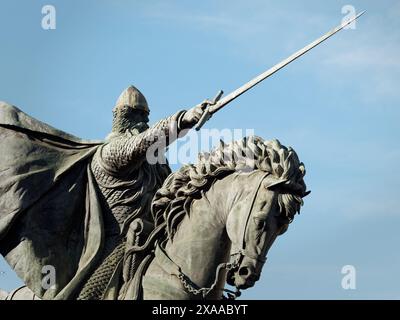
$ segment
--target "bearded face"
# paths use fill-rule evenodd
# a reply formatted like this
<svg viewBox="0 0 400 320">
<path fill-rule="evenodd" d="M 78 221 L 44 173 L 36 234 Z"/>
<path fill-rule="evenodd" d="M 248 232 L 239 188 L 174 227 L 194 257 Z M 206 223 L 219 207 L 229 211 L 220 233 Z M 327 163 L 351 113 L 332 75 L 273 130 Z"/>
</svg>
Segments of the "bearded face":
<svg viewBox="0 0 400 320">
<path fill-rule="evenodd" d="M 113 127 L 112 129 L 113 133 L 117 133 L 122 134 L 129 130 L 130 133 L 134 134 L 138 134 L 148 129 L 149 128 L 148 124 L 149 120 L 148 115 L 145 111 L 138 109 L 134 109 L 128 106 L 123 106 L 116 108 L 113 112 Z"/>
</svg>

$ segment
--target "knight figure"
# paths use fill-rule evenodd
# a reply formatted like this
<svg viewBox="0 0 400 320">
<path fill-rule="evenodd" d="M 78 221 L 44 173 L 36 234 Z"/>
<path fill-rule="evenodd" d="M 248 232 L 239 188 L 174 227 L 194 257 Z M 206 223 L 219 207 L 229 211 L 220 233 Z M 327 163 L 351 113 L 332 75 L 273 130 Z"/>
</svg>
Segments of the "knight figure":
<svg viewBox="0 0 400 320">
<path fill-rule="evenodd" d="M 143 94 L 133 86 L 129 86 L 119 97 L 113 110 L 112 131 L 105 141 L 98 142 L 83 140 L 51 127 L 27 115 L 17 108 L 5 103 L 0 103 L 0 133 L 2 141 L 0 163 L 0 252 L 26 284 L 36 297 L 43 299 L 125 299 L 129 284 L 140 262 L 137 255 L 124 255 L 129 247 L 143 244 L 154 225 L 149 211 L 152 198 L 171 171 L 167 162 L 157 161 L 150 163 L 147 157 L 153 147 L 152 154 L 158 156 L 179 136 L 183 135 L 199 121 L 205 108 L 213 103 L 206 101 L 187 111 L 183 110 L 148 127 L 150 109 Z M 43 287 L 40 280 L 44 265 L 54 266 L 56 272 L 56 283 L 49 288 Z M 10 159 L 7 155 L 11 150 L 17 150 Z M 34 231 L 36 225 L 42 232 Z"/>
</svg>

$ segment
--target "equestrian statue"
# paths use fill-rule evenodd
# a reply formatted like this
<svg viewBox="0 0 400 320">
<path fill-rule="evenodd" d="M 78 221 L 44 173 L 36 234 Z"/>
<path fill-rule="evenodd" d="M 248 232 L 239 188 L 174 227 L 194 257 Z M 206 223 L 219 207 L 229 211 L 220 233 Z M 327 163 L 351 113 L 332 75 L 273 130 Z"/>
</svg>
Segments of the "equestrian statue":
<svg viewBox="0 0 400 320">
<path fill-rule="evenodd" d="M 182 110 L 148 127 L 150 110 L 144 95 L 132 85 L 122 92 L 113 109 L 112 131 L 104 141 L 84 140 L 54 128 L 28 115 L 13 105 L 4 102 L 0 103 L 0 252 L 25 285 L 8 294 L 6 299 L 85 300 L 196 299 L 236 298 L 242 290 L 252 287 L 259 278 L 269 250 L 277 237 L 285 232 L 303 203 L 303 198 L 309 193 L 304 182 L 305 168 L 293 148 L 282 146 L 278 140 L 265 140 L 257 136 L 250 136 L 227 144 L 223 142 L 209 152 L 200 153 L 196 164 L 187 164 L 172 174 L 164 154 L 167 147 L 194 127 L 199 130 L 212 115 L 236 98 L 337 32 L 356 19 L 359 15 L 331 31 L 223 98 L 221 90 L 213 101 L 207 100 L 188 110 Z M 52 278 L 44 277 L 46 270 L 53 270 Z M 237 289 L 236 291 L 225 289 L 226 282 Z"/>
</svg>

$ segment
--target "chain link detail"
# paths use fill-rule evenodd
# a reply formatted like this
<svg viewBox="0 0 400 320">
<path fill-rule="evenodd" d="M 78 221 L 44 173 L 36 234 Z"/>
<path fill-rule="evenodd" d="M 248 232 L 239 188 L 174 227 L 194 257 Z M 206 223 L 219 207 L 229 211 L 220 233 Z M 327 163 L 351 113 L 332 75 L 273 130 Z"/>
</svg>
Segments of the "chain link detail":
<svg viewBox="0 0 400 320">
<path fill-rule="evenodd" d="M 188 293 L 195 295 L 201 294 L 204 300 L 208 294 L 214 289 L 217 284 L 220 272 L 224 269 L 228 271 L 237 268 L 239 265 L 239 261 L 242 254 L 238 253 L 239 257 L 232 262 L 219 264 L 216 270 L 216 275 L 215 279 L 213 283 L 209 288 L 205 287 L 201 288 L 194 284 L 186 275 L 181 272 L 179 273 L 178 277 L 181 283 Z M 233 293 L 228 295 L 227 299 L 231 299 L 233 300 L 240 296 L 240 291 L 239 289 L 235 292 L 225 289 L 222 290 L 227 291 Z"/>
</svg>

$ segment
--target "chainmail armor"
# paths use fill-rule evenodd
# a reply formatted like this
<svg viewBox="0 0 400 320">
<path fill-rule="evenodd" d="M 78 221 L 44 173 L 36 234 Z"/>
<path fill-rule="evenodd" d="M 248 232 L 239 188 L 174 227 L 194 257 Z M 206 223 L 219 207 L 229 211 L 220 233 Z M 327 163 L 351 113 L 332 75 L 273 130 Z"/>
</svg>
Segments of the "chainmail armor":
<svg viewBox="0 0 400 320">
<path fill-rule="evenodd" d="M 149 129 L 137 135 L 127 132 L 112 138 L 97 150 L 91 163 L 91 168 L 104 200 L 104 212 L 105 244 L 102 257 L 98 266 L 86 282 L 77 299 L 82 300 L 95 300 L 102 299 L 106 287 L 119 261 L 123 258 L 125 249 L 124 232 L 129 222 L 138 217 L 151 221 L 150 212 L 150 204 L 155 192 L 159 189 L 166 178 L 171 172 L 168 164 L 151 164 L 146 161 L 146 154 L 149 148 L 157 144 L 162 147 L 173 142 L 177 137 L 181 117 L 184 112 L 179 112 L 173 116 L 160 121 Z"/>
</svg>

